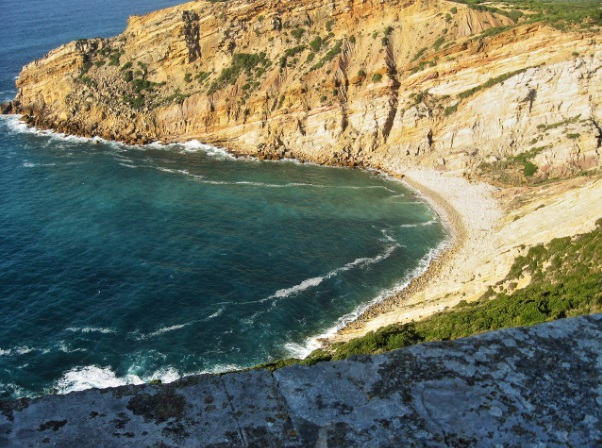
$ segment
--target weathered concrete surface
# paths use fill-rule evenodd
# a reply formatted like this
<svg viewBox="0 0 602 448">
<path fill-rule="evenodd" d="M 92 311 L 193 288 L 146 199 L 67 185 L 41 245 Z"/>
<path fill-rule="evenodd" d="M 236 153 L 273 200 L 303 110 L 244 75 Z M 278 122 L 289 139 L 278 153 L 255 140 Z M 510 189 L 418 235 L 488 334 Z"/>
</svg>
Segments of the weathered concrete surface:
<svg viewBox="0 0 602 448">
<path fill-rule="evenodd" d="M 0 402 L 0 446 L 122 447 L 165 446 L 349 447 L 358 446 L 602 446 L 602 315 L 562 320 L 529 328 L 504 330 L 452 342 L 425 344 L 377 356 L 361 356 L 345 361 L 284 368 L 272 374 L 267 371 L 254 371 L 214 376 L 189 377 L 168 386 L 130 386 L 13 402 Z"/>
</svg>

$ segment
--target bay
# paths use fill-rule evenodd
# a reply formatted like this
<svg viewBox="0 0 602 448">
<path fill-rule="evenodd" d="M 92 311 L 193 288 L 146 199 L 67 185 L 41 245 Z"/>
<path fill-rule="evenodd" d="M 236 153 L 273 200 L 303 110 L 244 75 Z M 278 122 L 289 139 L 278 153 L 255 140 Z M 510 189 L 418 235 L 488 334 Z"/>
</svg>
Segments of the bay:
<svg viewBox="0 0 602 448">
<path fill-rule="evenodd" d="M 39 132 L 25 127 L 16 117 L 1 117 L 0 122 L 0 399 L 148 381 L 156 377 L 168 381 L 187 374 L 224 371 L 283 357 L 306 354 L 317 337 L 356 315 L 364 306 L 404 284 L 425 267 L 446 239 L 445 230 L 434 213 L 416 193 L 375 173 L 298 164 L 292 160 L 279 163 L 234 159 L 224 150 L 194 142 L 165 146 L 156 144 L 139 147 Z M 178 3 L 166 1 L 97 1 L 16 2 L 1 0 L 4 26 L 0 31 L 0 100 L 11 99 L 16 92 L 13 82 L 23 64 L 74 38 L 115 35 L 124 29 L 129 14 L 139 14 Z"/>
</svg>

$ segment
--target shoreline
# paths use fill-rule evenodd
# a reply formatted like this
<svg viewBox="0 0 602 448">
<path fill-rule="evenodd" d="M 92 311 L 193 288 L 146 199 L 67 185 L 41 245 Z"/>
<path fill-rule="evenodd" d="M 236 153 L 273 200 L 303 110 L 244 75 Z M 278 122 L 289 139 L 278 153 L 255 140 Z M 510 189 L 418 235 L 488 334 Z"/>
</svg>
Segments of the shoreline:
<svg viewBox="0 0 602 448">
<path fill-rule="evenodd" d="M 442 249 L 434 258 L 423 273 L 409 280 L 409 284 L 400 291 L 385 298 L 369 307 L 356 318 L 334 333 L 317 338 L 323 349 L 335 343 L 344 342 L 393 323 L 404 323 L 426 317 L 416 312 L 421 310 L 422 299 L 431 288 L 454 274 L 454 262 L 469 255 L 475 243 L 483 242 L 485 235 L 473 234 L 474 226 L 484 227 L 485 234 L 489 234 L 499 223 L 503 215 L 500 204 L 490 196 L 495 188 L 486 183 L 474 183 L 448 173 L 442 173 L 433 169 L 402 168 L 404 175 L 401 181 L 408 187 L 416 191 L 435 211 L 442 221 L 450 235 Z M 453 197 L 460 190 L 470 190 L 474 202 L 464 203 L 465 207 L 454 204 Z M 477 222 L 471 222 L 472 205 L 483 211 L 489 209 L 490 213 L 481 213 L 485 217 Z M 428 316 L 442 308 L 439 306 L 431 312 L 425 311 Z M 444 307 L 453 305 L 452 299 Z M 472 244 L 466 245 L 470 238 Z"/>
<path fill-rule="evenodd" d="M 480 299 L 490 288 L 498 292 L 520 289 L 530 284 L 530 275 L 524 275 L 515 283 L 504 280 L 517 256 L 528 254 L 529 247 L 548 243 L 553 239 L 590 232 L 596 228 L 595 221 L 601 217 L 595 205 L 602 196 L 602 176 L 596 175 L 591 178 L 577 177 L 537 186 L 498 188 L 486 182 L 471 182 L 450 172 L 441 172 L 431 169 L 402 167 L 395 170 L 405 173 L 404 181 L 412 188 L 416 189 L 441 217 L 451 233 L 449 246 L 433 260 L 424 273 L 411 280 L 407 287 L 370 307 L 357 318 L 334 333 L 318 339 L 323 348 L 358 337 L 392 324 L 402 324 L 423 319 L 452 307 L 463 301 L 471 302 Z"/>
<path fill-rule="evenodd" d="M 376 171 L 393 182 L 400 182 L 417 193 L 434 211 L 449 233 L 445 241 L 435 248 L 436 252 L 424 270 L 417 266 L 422 271 L 412 278 L 405 279 L 400 276 L 399 290 L 375 299 L 372 303 L 366 303 L 353 317 L 345 315 L 324 333 L 309 338 L 299 354 L 303 357 L 315 349 L 358 336 L 374 328 L 375 320 L 395 310 L 402 311 L 411 298 L 424 291 L 439 279 L 440 275 L 451 263 L 465 244 L 470 232 L 465 223 L 465 218 L 436 187 L 433 183 L 442 180 L 463 182 L 462 188 L 472 184 L 461 178 L 431 169 L 421 169 L 406 167 L 395 167 L 390 166 L 379 169 L 371 167 L 357 167 L 361 170 Z M 25 122 L 17 115 L 17 121 L 20 126 L 35 134 L 64 139 L 77 138 L 91 142 L 115 143 L 127 146 L 140 146 L 117 141 L 110 141 L 97 137 L 90 138 L 60 133 L 51 129 L 47 130 L 40 129 Z M 212 145 L 199 143 L 200 149 L 206 146 L 224 151 L 230 156 L 238 159 L 259 160 L 255 157 Z M 167 147 L 173 144 L 185 146 L 196 140 L 186 142 L 176 142 L 167 144 L 155 142 L 142 146 L 154 145 L 158 143 Z M 293 161 L 300 163 L 297 159 L 283 159 L 276 162 L 288 162 Z M 311 161 L 305 163 L 336 167 Z M 346 165 L 339 168 L 350 169 Z"/>
<path fill-rule="evenodd" d="M 590 180 L 583 178 L 562 180 L 549 186 L 509 187 L 501 189 L 483 181 L 469 181 L 459 172 L 440 171 L 433 168 L 409 167 L 396 160 L 389 160 L 379 167 L 364 166 L 357 169 L 379 173 L 416 191 L 440 218 L 450 237 L 439 246 L 427 267 L 417 266 L 412 279 L 400 275 L 400 283 L 391 290 L 385 292 L 352 313 L 343 316 L 323 333 L 309 337 L 303 344 L 293 344 L 300 357 L 304 357 L 316 349 L 347 341 L 391 324 L 401 324 L 422 319 L 456 305 L 462 300 L 471 301 L 477 300 L 491 287 L 497 288 L 506 276 L 516 257 L 535 244 L 546 243 L 555 238 L 591 231 L 598 216 L 591 209 L 591 202 L 602 195 L 602 180 Z M 63 134 L 50 130 L 42 130 L 17 118 L 18 122 L 38 134 L 68 139 L 74 137 L 90 141 L 104 141 L 97 137 L 89 138 Z M 226 152 L 230 157 L 261 161 L 252 155 L 210 144 L 199 144 Z M 315 164 L 329 167 L 350 168 L 343 165 L 332 165 L 309 160 L 301 161 L 294 158 L 277 161 Z M 191 141 L 167 143 L 154 142 L 147 145 L 185 145 Z M 561 223 L 547 224 L 556 221 L 558 216 L 571 216 Z M 524 279 L 515 288 L 525 287 L 530 279 Z M 117 141 L 105 141 L 128 146 L 139 146 Z"/>
</svg>

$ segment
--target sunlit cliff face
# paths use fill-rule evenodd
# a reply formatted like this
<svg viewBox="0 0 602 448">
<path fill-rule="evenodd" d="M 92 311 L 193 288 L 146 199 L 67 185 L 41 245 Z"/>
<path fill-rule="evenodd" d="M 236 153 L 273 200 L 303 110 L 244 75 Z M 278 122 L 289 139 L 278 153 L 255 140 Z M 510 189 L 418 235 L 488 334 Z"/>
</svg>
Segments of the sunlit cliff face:
<svg viewBox="0 0 602 448">
<path fill-rule="evenodd" d="M 602 38 L 594 31 L 562 32 L 542 24 L 516 24 L 509 17 L 445 1 L 376 1 L 290 2 L 194 2 L 131 19 L 125 33 L 114 38 L 73 42 L 26 66 L 18 79 L 20 108 L 36 125 L 82 135 L 94 135 L 136 143 L 160 140 L 168 142 L 195 139 L 222 145 L 234 151 L 269 158 L 291 156 L 327 164 L 390 168 L 405 165 L 420 165 L 469 174 L 513 177 L 563 175 L 599 166 L 602 116 Z"/>
</svg>

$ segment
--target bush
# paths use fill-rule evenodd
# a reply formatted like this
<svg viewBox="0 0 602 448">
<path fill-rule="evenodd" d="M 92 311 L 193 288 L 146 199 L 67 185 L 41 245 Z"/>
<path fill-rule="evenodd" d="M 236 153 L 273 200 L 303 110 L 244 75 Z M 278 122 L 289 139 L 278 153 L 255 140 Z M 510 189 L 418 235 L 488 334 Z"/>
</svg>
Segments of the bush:
<svg viewBox="0 0 602 448">
<path fill-rule="evenodd" d="M 310 43 L 310 47 L 313 52 L 316 53 L 321 49 L 323 43 L 323 39 L 319 36 L 315 37 Z"/>
<path fill-rule="evenodd" d="M 538 169 L 538 167 L 531 162 L 527 160 L 524 164 L 523 174 L 527 177 L 532 177 Z"/>
<path fill-rule="evenodd" d="M 293 37 L 298 40 L 300 40 L 304 34 L 305 32 L 306 31 L 302 28 L 298 28 L 294 29 L 290 32 Z"/>
<path fill-rule="evenodd" d="M 381 81 L 382 79 L 382 74 L 378 73 L 374 73 L 372 77 L 372 82 L 377 83 Z"/>
<path fill-rule="evenodd" d="M 456 104 L 445 108 L 444 111 L 444 115 L 447 116 L 451 115 L 456 112 L 458 108 L 458 104 Z"/>
<path fill-rule="evenodd" d="M 271 63 L 266 57 L 266 53 L 263 52 L 259 54 L 241 53 L 233 53 L 231 65 L 228 67 L 223 69 L 218 78 L 211 85 L 208 93 L 211 94 L 227 85 L 234 85 L 241 74 L 245 72 L 247 76 L 251 76 L 254 70 L 258 69 L 258 65 L 266 69 Z"/>
</svg>

